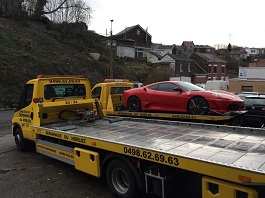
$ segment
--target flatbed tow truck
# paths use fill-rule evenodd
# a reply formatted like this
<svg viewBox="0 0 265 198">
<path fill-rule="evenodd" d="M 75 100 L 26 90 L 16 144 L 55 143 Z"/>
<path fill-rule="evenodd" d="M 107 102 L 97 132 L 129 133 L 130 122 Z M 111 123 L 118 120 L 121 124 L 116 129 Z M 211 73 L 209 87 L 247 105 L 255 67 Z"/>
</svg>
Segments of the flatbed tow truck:
<svg viewBox="0 0 265 198">
<path fill-rule="evenodd" d="M 21 96 L 20 106 L 16 111 L 12 120 L 12 130 L 18 149 L 26 150 L 28 140 L 34 140 L 37 152 L 72 165 L 78 170 L 97 177 L 105 177 L 111 191 L 118 197 L 140 197 L 147 194 L 163 197 L 208 198 L 265 198 L 265 130 L 261 129 L 183 122 L 153 119 L 136 118 L 116 116 L 105 116 L 98 100 L 92 98 L 89 81 L 85 78 L 73 76 L 64 77 L 60 76 L 55 77 L 43 76 L 27 82 Z M 56 89 L 55 94 L 50 88 Z"/>
</svg>

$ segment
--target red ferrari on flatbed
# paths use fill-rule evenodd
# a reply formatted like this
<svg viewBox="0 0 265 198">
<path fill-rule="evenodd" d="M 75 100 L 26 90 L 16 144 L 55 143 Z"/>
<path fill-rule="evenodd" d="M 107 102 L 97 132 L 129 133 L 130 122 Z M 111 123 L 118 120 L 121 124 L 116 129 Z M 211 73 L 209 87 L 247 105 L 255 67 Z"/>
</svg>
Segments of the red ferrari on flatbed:
<svg viewBox="0 0 265 198">
<path fill-rule="evenodd" d="M 240 110 L 243 105 L 243 100 L 237 96 L 229 92 L 219 90 L 211 91 L 206 90 L 200 87 L 190 83 L 181 81 L 163 81 L 144 86 L 139 88 L 132 89 L 124 91 L 124 105 L 128 110 L 133 112 L 142 111 L 151 111 L 184 113 L 188 113 L 196 115 L 223 113 Z"/>
</svg>

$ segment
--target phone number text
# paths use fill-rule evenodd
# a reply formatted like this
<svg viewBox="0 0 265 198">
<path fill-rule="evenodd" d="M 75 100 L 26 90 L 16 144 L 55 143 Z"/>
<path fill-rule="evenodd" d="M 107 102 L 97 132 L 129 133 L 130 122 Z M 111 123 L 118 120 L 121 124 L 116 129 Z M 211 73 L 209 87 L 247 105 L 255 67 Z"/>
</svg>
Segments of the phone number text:
<svg viewBox="0 0 265 198">
<path fill-rule="evenodd" d="M 128 154 L 132 156 L 140 157 L 145 159 L 150 160 L 157 162 L 159 162 L 165 164 L 169 164 L 174 166 L 178 166 L 179 165 L 179 161 L 177 157 L 173 157 L 173 156 L 156 153 L 148 151 L 132 148 L 128 147 L 124 147 L 124 151 L 123 152 L 128 155 Z"/>
</svg>

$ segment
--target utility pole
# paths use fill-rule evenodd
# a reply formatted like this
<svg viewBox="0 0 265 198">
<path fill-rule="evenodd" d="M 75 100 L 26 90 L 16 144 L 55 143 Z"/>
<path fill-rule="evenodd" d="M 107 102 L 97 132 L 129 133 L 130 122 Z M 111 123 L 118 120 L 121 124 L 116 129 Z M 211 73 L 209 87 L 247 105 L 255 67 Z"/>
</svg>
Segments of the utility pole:
<svg viewBox="0 0 265 198">
<path fill-rule="evenodd" d="M 115 20 L 110 20 L 111 24 L 110 37 L 110 67 L 109 76 L 110 78 L 114 78 L 113 72 L 114 74 L 113 69 L 113 62 L 112 58 L 113 60 L 112 55 L 112 22 Z"/>
</svg>

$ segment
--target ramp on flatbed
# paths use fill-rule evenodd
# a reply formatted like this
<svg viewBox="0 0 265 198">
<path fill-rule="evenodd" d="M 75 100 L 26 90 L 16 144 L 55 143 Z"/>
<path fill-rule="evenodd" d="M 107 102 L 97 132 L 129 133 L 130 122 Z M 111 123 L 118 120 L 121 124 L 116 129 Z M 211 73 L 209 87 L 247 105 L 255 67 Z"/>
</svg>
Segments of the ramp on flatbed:
<svg viewBox="0 0 265 198">
<path fill-rule="evenodd" d="M 159 163 L 177 167 L 192 171 L 217 177 L 240 183 L 240 176 L 248 178 L 248 182 L 253 182 L 265 184 L 265 129 L 259 129 L 216 125 L 169 121 L 148 119 L 132 118 L 119 118 L 111 117 L 98 120 L 94 123 L 88 123 L 72 122 L 65 124 L 58 124 L 35 127 L 38 134 L 46 135 L 70 141 L 119 153 L 132 156 L 137 158 L 141 158 Z M 151 157 L 148 157 L 149 153 Z"/>
</svg>

